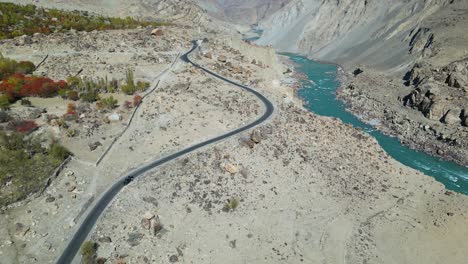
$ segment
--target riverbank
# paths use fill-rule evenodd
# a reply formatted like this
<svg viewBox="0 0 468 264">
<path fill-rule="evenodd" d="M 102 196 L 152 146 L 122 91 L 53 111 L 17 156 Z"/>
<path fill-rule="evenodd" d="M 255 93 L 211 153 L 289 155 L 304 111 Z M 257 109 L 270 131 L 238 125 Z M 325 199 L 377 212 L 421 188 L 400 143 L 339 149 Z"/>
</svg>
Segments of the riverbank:
<svg viewBox="0 0 468 264">
<path fill-rule="evenodd" d="M 337 91 L 337 97 L 346 103 L 347 110 L 357 116 L 364 122 L 368 123 L 374 121 L 378 121 L 378 125 L 375 127 L 384 133 L 398 138 L 401 143 L 413 149 L 425 152 L 433 156 L 457 163 L 463 166 L 468 166 L 468 127 L 447 125 L 436 120 L 431 120 L 426 117 L 419 111 L 403 105 L 403 100 L 397 98 L 404 98 L 412 91 L 401 83 L 404 81 L 381 74 L 370 69 L 365 69 L 364 72 L 356 76 L 350 72 L 345 72 L 346 77 Z M 376 90 L 375 87 L 381 87 Z"/>
</svg>

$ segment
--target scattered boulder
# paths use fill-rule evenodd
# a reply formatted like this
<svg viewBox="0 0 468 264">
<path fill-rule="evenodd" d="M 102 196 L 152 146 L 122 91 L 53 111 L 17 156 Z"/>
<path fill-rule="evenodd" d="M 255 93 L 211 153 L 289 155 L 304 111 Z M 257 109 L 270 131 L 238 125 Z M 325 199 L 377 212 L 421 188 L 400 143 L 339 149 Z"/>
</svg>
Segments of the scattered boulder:
<svg viewBox="0 0 468 264">
<path fill-rule="evenodd" d="M 459 124 L 461 120 L 460 119 L 460 110 L 448 110 L 444 117 L 443 118 L 442 122 L 448 125 L 454 125 Z"/>
<path fill-rule="evenodd" d="M 146 230 L 149 230 L 151 227 L 151 220 L 149 219 L 143 218 L 140 223 L 142 228 Z"/>
<path fill-rule="evenodd" d="M 156 217 L 155 216 L 154 214 L 150 212 L 146 212 L 143 217 L 144 217 L 144 219 L 150 220 Z"/>
<path fill-rule="evenodd" d="M 160 224 L 159 218 L 157 219 L 152 219 L 151 222 L 151 229 L 153 236 L 155 236 L 163 230 L 163 226 L 161 222 Z"/>
<path fill-rule="evenodd" d="M 227 62 L 227 60 L 226 56 L 222 55 L 219 55 L 217 59 L 218 61 L 223 63 Z"/>
<path fill-rule="evenodd" d="M 30 108 L 28 111 L 28 119 L 36 119 L 41 117 L 43 113 L 46 113 L 46 110 L 43 108 Z"/>
<path fill-rule="evenodd" d="M 105 236 L 98 238 L 98 241 L 101 243 L 111 243 L 112 241 L 110 237 L 108 236 Z"/>
<path fill-rule="evenodd" d="M 260 131 L 256 129 L 257 130 L 252 131 L 250 138 L 253 142 L 257 144 L 261 142 L 262 138 L 261 132 Z"/>
<path fill-rule="evenodd" d="M 30 229 L 30 228 L 21 223 L 16 223 L 15 226 L 15 235 L 18 237 L 24 237 L 26 234 Z"/>
<path fill-rule="evenodd" d="M 468 113 L 466 109 L 464 109 L 463 108 L 461 117 L 462 121 L 462 125 L 464 126 L 468 126 Z"/>
<path fill-rule="evenodd" d="M 354 70 L 353 73 L 353 74 L 355 77 L 364 72 L 362 69 L 358 68 Z"/>
<path fill-rule="evenodd" d="M 121 115 L 117 113 L 113 113 L 113 114 L 107 116 L 107 119 L 111 122 L 117 122 L 122 120 L 122 116 Z"/>
<path fill-rule="evenodd" d="M 438 121 L 442 119 L 446 113 L 447 112 L 445 104 L 439 101 L 435 101 L 431 106 L 429 110 L 428 117 L 429 119 Z"/>
<path fill-rule="evenodd" d="M 206 52 L 204 55 L 204 57 L 209 59 L 213 59 L 213 54 L 210 52 Z"/>
<path fill-rule="evenodd" d="M 172 263 L 178 262 L 178 256 L 177 255 L 173 255 L 169 257 L 169 261 Z"/>
<path fill-rule="evenodd" d="M 236 167 L 232 164 L 226 164 L 224 167 L 225 171 L 229 172 L 231 174 L 236 174 L 238 171 L 237 167 Z"/>
<path fill-rule="evenodd" d="M 7 112 L 5 111 L 0 111 L 0 123 L 3 123 L 8 122 L 12 119 L 11 118 Z"/>
<path fill-rule="evenodd" d="M 164 32 L 162 28 L 155 28 L 157 29 L 153 29 L 151 32 L 151 35 L 154 36 L 163 36 L 164 34 Z"/>
<path fill-rule="evenodd" d="M 88 145 L 90 150 L 90 151 L 94 151 L 95 150 L 100 146 L 102 146 L 102 144 L 98 141 L 95 142 Z"/>
<path fill-rule="evenodd" d="M 21 46 L 28 45 L 32 44 L 32 37 L 27 35 L 23 35 L 23 36 L 18 37 L 16 43 L 17 46 Z"/>
</svg>

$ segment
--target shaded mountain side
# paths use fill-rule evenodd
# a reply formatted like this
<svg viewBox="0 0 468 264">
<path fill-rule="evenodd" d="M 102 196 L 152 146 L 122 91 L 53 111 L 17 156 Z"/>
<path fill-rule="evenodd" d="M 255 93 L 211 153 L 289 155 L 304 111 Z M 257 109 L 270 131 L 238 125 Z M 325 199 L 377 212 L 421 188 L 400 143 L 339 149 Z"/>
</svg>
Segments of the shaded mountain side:
<svg viewBox="0 0 468 264">
<path fill-rule="evenodd" d="M 246 25 L 255 24 L 270 17 L 274 13 L 282 8 L 292 0 L 196 0 L 203 9 L 207 10 L 210 14 L 222 19 L 239 24 Z"/>
<path fill-rule="evenodd" d="M 261 22 L 261 27 L 265 29 L 264 35 L 258 43 L 265 44 L 271 44 L 281 50 L 305 53 L 316 58 L 352 65 L 362 63 L 381 70 L 391 70 L 395 72 L 404 72 L 416 61 L 425 60 L 437 66 L 443 66 L 466 55 L 466 46 L 468 42 L 468 35 L 464 32 L 468 25 L 468 2 L 460 0 L 446 0 L 428 1 L 418 0 L 385 2 L 373 0 L 359 1 L 346 0 L 336 1 L 327 0 L 323 1 L 314 0 L 310 1 L 297 0 L 290 3 L 267 19 Z"/>
</svg>

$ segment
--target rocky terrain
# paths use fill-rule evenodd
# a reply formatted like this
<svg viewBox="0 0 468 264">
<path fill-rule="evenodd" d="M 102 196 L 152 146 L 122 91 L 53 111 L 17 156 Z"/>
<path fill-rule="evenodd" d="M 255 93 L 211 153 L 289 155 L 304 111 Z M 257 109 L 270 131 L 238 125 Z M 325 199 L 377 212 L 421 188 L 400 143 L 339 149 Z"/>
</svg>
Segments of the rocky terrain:
<svg viewBox="0 0 468 264">
<path fill-rule="evenodd" d="M 468 91 L 466 79 L 468 49 L 468 35 L 464 32 L 468 21 L 468 3 L 464 1 L 423 1 L 413 0 L 388 3 L 375 1 L 293 1 L 259 24 L 265 31 L 258 43 L 271 44 L 281 50 L 304 53 L 313 58 L 338 63 L 344 67 L 348 77 L 339 96 L 350 105 L 350 110 L 361 116 L 367 114 L 367 119 L 378 118 L 383 124 L 381 128 L 391 134 L 396 135 L 405 143 L 413 147 L 457 162 L 464 165 L 468 165 L 466 110 L 468 103 Z"/>
<path fill-rule="evenodd" d="M 237 24 L 246 25 L 252 25 L 266 19 L 289 3 L 292 0 L 254 0 L 256 1 L 248 0 L 196 0 L 197 3 L 210 14 L 217 17 Z"/>
<path fill-rule="evenodd" d="M 228 78 L 252 86 L 271 100 L 276 108 L 274 116 L 259 127 L 216 144 L 206 147 L 150 172 L 127 185 L 106 210 L 90 235 L 83 259 L 98 263 L 361 263 L 465 263 L 468 231 L 467 197 L 447 190 L 432 178 L 406 167 L 389 157 L 369 135 L 336 119 L 318 116 L 305 110 L 292 89 L 291 78 L 271 47 L 263 47 L 243 41 L 224 25 L 194 6 L 193 15 L 171 14 L 173 23 L 158 33 L 152 28 L 98 32 L 70 32 L 18 37 L 0 42 L 0 51 L 12 58 L 38 63 L 50 55 L 36 72 L 60 79 L 72 74 L 123 79 L 127 68 L 134 68 L 135 78 L 150 82 L 152 88 L 140 93 L 145 97 L 138 108 L 126 109 L 123 104 L 128 98 L 121 93 L 114 94 L 120 105 L 113 111 L 96 111 L 93 105 L 73 125 L 80 133 L 70 139 L 61 127 L 42 121 L 41 129 L 50 130 L 75 154 L 41 194 L 0 210 L 0 263 L 54 263 L 94 202 L 112 183 L 136 167 L 189 146 L 234 129 L 255 119 L 264 112 L 262 104 L 250 94 L 211 76 L 179 59 L 180 54 L 191 48 L 191 40 L 203 37 L 205 43 L 191 56 L 194 61 Z M 426 101 L 437 104 L 436 88 L 452 91 L 452 101 L 461 110 L 463 103 L 456 92 L 465 80 L 464 62 L 450 64 L 446 61 L 425 72 L 417 67 L 405 79 L 393 77 L 394 94 L 386 96 L 398 109 L 433 124 L 427 130 L 442 128 L 466 129 L 452 117 L 435 120 L 429 119 L 443 112 L 424 108 Z M 153 12 L 162 17 L 170 11 L 156 12 L 147 5 L 185 4 L 177 1 L 111 2 L 120 4 L 109 8 L 110 1 L 51 1 L 39 4 L 62 7 L 68 3 L 74 3 L 68 8 L 81 8 L 95 12 L 114 13 L 141 10 L 141 15 Z M 365 98 L 352 94 L 369 93 L 376 84 L 389 85 L 381 72 L 363 66 L 360 74 L 349 73 L 345 98 Z M 32 107 L 44 109 L 47 113 L 39 112 L 36 121 L 45 120 L 45 114 L 63 114 L 68 100 L 53 98 L 32 98 Z M 29 109 L 16 103 L 8 110 L 22 116 Z M 377 110 L 375 99 L 355 99 Z M 105 116 L 115 114 L 119 117 L 112 122 L 102 122 Z M 459 136 L 436 130 L 447 138 L 458 140 Z M 108 153 L 96 164 L 108 148 Z M 126 3 L 133 6 L 125 11 Z"/>
</svg>

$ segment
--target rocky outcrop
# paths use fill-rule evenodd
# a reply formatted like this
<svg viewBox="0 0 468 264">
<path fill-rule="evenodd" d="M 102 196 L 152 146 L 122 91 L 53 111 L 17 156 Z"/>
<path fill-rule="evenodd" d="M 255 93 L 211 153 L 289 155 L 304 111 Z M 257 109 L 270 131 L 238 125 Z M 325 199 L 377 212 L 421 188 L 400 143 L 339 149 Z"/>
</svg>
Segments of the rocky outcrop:
<svg viewBox="0 0 468 264">
<path fill-rule="evenodd" d="M 404 79 L 407 86 L 413 87 L 413 89 L 408 95 L 403 98 L 403 105 L 411 107 L 422 112 L 428 119 L 438 121 L 450 126 L 455 126 L 466 125 L 464 108 L 468 103 L 468 91 L 466 88 L 468 69 L 468 59 L 453 62 L 446 66 L 441 68 L 435 68 L 428 64 L 416 63 L 410 71 L 405 75 Z"/>
<path fill-rule="evenodd" d="M 460 52 L 441 52 L 450 48 L 455 44 L 468 40 L 468 36 L 462 33 L 467 21 L 467 16 L 456 10 L 467 10 L 468 5 L 466 1 L 439 0 L 435 1 L 411 0 L 384 1 L 372 0 L 361 1 L 345 0 L 338 1 L 300 0 L 294 0 L 267 19 L 260 22 L 260 27 L 265 30 L 259 44 L 271 44 L 281 50 L 305 53 L 315 58 L 337 62 L 347 65 L 365 64 L 370 66 L 397 71 L 403 70 L 408 66 L 421 59 L 449 62 L 459 58 Z M 433 58 L 439 56 L 443 59 Z"/>
</svg>

